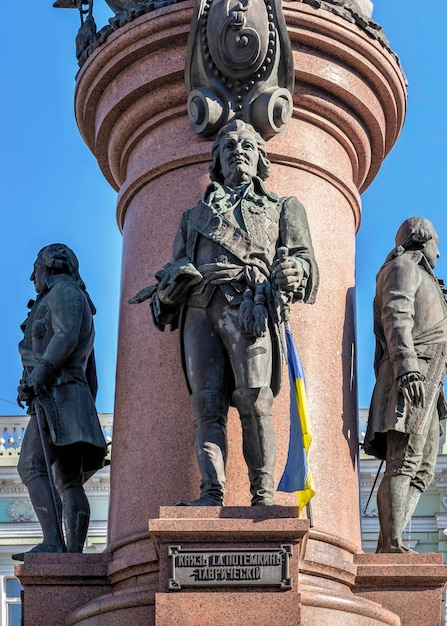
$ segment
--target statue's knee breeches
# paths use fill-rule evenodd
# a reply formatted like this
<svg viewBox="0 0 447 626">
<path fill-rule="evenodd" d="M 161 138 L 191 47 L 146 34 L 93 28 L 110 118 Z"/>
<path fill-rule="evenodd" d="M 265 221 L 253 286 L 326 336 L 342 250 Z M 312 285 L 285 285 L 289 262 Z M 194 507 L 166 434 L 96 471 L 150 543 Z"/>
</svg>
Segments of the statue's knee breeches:
<svg viewBox="0 0 447 626">
<path fill-rule="evenodd" d="M 432 481 L 434 476 L 439 440 L 439 423 L 436 414 L 421 434 L 408 434 L 392 431 L 387 433 L 386 475 L 404 475 L 410 477 L 412 486 L 423 492 L 425 491 Z"/>
<path fill-rule="evenodd" d="M 244 389 L 237 389 L 233 394 L 233 401 L 241 416 L 251 415 L 256 416 L 270 416 L 274 398 L 273 393 L 270 387 L 264 387 Z"/>
<path fill-rule="evenodd" d="M 54 466 L 55 484 L 60 494 L 69 489 L 76 489 L 83 488 L 84 479 L 83 472 L 83 453 L 82 444 L 74 444 L 60 447 L 59 455 L 55 462 Z"/>
<path fill-rule="evenodd" d="M 434 410 L 429 423 L 427 425 L 426 434 L 424 430 L 425 439 L 422 454 L 422 459 L 417 472 L 415 476 L 412 480 L 412 486 L 423 492 L 429 487 L 434 477 L 439 446 L 440 428 L 439 420 L 437 410 Z"/>
<path fill-rule="evenodd" d="M 388 431 L 387 437 L 386 473 L 389 475 L 405 475 L 413 478 L 416 474 L 422 460 L 423 442 L 421 435 L 411 435 L 395 431 Z"/>
</svg>

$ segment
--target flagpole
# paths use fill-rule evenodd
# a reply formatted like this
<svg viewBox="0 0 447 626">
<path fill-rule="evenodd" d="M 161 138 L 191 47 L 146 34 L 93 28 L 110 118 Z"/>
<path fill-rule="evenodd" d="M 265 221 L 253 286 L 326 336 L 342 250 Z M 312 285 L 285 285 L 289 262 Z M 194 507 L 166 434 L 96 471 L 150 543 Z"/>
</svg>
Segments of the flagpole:
<svg viewBox="0 0 447 626">
<path fill-rule="evenodd" d="M 304 374 L 300 360 L 294 344 L 288 319 L 289 305 L 292 299 L 292 294 L 287 292 L 279 295 L 277 291 L 281 316 L 281 320 L 285 326 L 287 363 L 288 363 L 291 400 L 291 435 L 292 433 L 292 412 L 300 423 L 299 428 L 301 441 L 299 445 L 303 447 L 302 454 L 304 455 L 303 466 L 298 471 L 306 472 L 299 481 L 300 486 L 296 486 L 298 502 L 298 514 L 300 518 L 302 509 L 306 506 L 307 519 L 313 528 L 313 518 L 310 500 L 315 492 L 312 478 L 308 463 L 307 454 L 310 441 L 304 442 L 303 424 L 308 439 L 311 439 L 308 422 L 305 399 L 305 389 Z M 285 470 L 278 486 L 278 490 L 292 491 L 289 476 L 287 488 L 282 489 L 282 482 L 288 471 L 289 462 L 291 451 L 291 444 L 292 436 L 290 435 L 288 456 Z M 278 259 L 280 263 L 287 259 L 289 251 L 287 246 L 282 246 L 277 249 Z M 298 494 L 303 492 L 307 495 L 301 500 Z M 297 485 L 297 475 L 292 480 L 293 485 Z M 297 407 L 299 402 L 301 408 Z M 300 395 L 300 400 L 296 395 Z M 295 466 L 294 471 L 298 470 Z"/>
<path fill-rule="evenodd" d="M 306 504 L 306 509 L 307 517 L 309 520 L 310 524 L 310 528 L 313 528 L 314 524 L 313 522 L 313 518 L 311 502 L 310 499 Z"/>
</svg>

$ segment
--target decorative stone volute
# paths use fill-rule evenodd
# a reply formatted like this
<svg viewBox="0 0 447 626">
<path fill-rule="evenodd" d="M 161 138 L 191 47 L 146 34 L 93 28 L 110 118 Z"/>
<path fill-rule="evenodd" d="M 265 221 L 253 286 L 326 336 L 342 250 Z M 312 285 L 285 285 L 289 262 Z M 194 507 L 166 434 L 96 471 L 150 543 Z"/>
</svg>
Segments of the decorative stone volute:
<svg viewBox="0 0 447 626">
<path fill-rule="evenodd" d="M 188 112 L 194 132 L 211 138 L 231 119 L 238 118 L 253 125 L 265 139 L 281 131 L 292 116 L 293 64 L 289 39 L 283 15 L 281 0 L 248 0 L 244 3 L 233 0 L 204 0 L 197 5 L 192 21 L 186 57 L 185 79 L 188 93 Z"/>
</svg>

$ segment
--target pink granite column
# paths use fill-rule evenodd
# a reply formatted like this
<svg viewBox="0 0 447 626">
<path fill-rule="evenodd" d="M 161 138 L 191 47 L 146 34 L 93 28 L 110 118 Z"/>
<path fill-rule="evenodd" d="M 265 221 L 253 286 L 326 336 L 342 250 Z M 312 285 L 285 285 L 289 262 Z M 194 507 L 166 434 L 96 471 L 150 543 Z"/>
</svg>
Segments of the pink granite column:
<svg viewBox="0 0 447 626">
<path fill-rule="evenodd" d="M 117 30 L 88 60 L 77 77 L 76 114 L 79 128 L 108 181 L 119 192 L 117 218 L 123 233 L 122 285 L 109 524 L 110 549 L 114 552 L 116 584 L 131 585 L 130 578 L 137 575 L 143 546 L 148 547 L 147 518 L 157 517 L 159 506 L 198 496 L 199 478 L 195 462 L 193 422 L 180 362 L 178 333 L 160 333 L 153 326 L 148 305 L 128 306 L 127 298 L 154 281 L 154 272 L 169 260 L 172 242 L 182 211 L 196 204 L 208 182 L 210 143 L 193 134 L 187 116 L 183 74 L 185 47 L 194 4 L 189 0 L 143 16 Z M 291 322 L 306 372 L 314 440 L 310 458 L 318 493 L 313 500 L 315 531 L 307 553 L 308 564 L 321 561 L 318 547 L 324 536 L 327 557 L 323 577 L 331 578 L 329 567 L 343 569 L 341 585 L 353 583 L 344 565 L 330 563 L 332 558 L 342 561 L 360 549 L 358 500 L 354 312 L 355 234 L 360 224 L 361 205 L 359 193 L 371 182 L 399 134 L 405 114 L 405 80 L 393 55 L 354 24 L 323 10 L 292 1 L 284 6 L 293 49 L 296 77 L 293 119 L 282 133 L 267 144 L 268 154 L 274 166 L 267 187 L 283 195 L 296 195 L 306 206 L 322 279 L 316 305 L 295 305 Z M 249 505 L 248 481 L 241 451 L 240 428 L 236 414 L 230 414 L 230 445 L 226 505 Z M 288 393 L 286 384 L 273 409 L 278 441 L 277 480 L 284 465 L 288 439 Z M 277 504 L 293 505 L 293 495 L 278 494 Z M 315 575 L 311 564 L 303 578 Z"/>
</svg>

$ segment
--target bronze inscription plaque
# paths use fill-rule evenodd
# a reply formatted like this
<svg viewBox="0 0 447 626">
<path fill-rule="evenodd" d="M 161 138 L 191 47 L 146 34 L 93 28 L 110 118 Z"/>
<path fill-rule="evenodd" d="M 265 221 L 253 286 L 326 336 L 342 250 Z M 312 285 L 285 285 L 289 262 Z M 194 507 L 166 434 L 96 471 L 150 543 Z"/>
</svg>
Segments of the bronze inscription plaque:
<svg viewBox="0 0 447 626">
<path fill-rule="evenodd" d="M 292 545 L 282 545 L 278 548 L 264 549 L 184 549 L 177 545 L 168 547 L 168 554 L 172 562 L 172 576 L 167 587 L 171 590 L 179 590 L 184 587 L 258 586 L 276 586 L 285 590 L 292 588 L 292 580 L 289 576 L 289 559 L 292 553 Z"/>
</svg>

